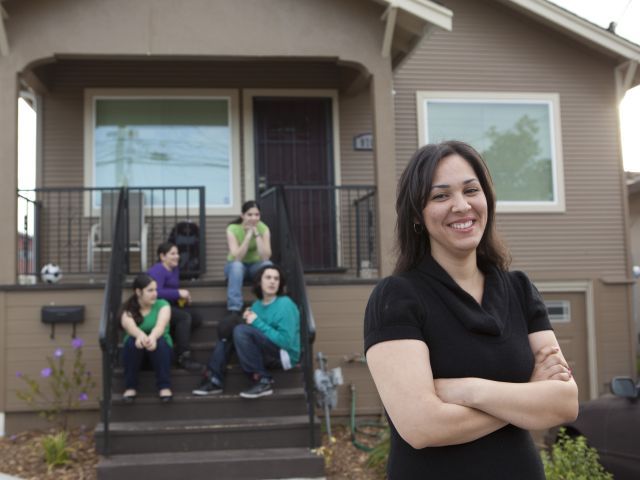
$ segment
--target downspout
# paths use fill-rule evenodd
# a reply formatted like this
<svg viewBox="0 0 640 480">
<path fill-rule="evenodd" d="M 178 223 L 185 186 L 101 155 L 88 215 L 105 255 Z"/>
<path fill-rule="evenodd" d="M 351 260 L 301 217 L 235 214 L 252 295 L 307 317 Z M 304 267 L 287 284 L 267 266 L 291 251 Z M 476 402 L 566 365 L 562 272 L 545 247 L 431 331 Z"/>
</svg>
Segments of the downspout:
<svg viewBox="0 0 640 480">
<path fill-rule="evenodd" d="M 1 5 L 2 0 L 0 0 L 0 57 L 9 55 L 9 45 L 8 38 L 4 21 L 8 19 L 8 15 L 2 4 Z"/>
</svg>

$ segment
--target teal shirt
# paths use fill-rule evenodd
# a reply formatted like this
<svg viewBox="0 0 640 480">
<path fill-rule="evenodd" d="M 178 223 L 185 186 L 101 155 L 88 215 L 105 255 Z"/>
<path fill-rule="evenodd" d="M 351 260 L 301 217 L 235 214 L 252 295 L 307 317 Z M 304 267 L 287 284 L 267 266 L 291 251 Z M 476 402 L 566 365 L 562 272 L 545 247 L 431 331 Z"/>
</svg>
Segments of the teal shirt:
<svg viewBox="0 0 640 480">
<path fill-rule="evenodd" d="M 262 261 L 259 254 L 255 237 L 250 240 L 247 252 L 241 261 L 244 263 L 256 263 Z M 232 233 L 236 239 L 239 245 L 241 245 L 245 237 L 245 231 L 242 224 L 229 224 L 226 231 Z M 269 230 L 266 224 L 260 221 L 256 226 L 259 234 L 263 235 Z M 227 260 L 231 262 L 236 259 L 229 253 Z"/>
<path fill-rule="evenodd" d="M 144 333 L 148 335 L 156 325 L 159 312 L 162 307 L 170 305 L 165 299 L 157 299 L 155 303 L 152 306 L 148 314 L 143 317 L 143 321 L 138 326 Z M 169 322 L 167 322 L 163 336 L 162 336 L 170 347 L 173 347 L 173 342 L 169 332 Z M 129 334 L 125 334 L 123 342 L 126 342 L 130 336 Z"/>
<path fill-rule="evenodd" d="M 255 301 L 251 307 L 252 311 L 256 313 L 257 317 L 251 325 L 263 332 L 266 337 L 282 349 L 286 350 L 289 355 L 292 365 L 298 363 L 300 358 L 300 313 L 295 303 L 287 296 L 279 296 L 270 304 L 264 305 L 261 300 Z"/>
</svg>

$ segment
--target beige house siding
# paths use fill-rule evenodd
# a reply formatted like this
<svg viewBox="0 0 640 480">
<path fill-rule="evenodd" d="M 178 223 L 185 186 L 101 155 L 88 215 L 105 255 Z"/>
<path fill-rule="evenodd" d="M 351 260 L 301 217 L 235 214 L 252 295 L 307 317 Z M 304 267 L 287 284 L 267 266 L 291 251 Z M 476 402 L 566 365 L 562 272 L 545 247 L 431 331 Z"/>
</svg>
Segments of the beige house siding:
<svg viewBox="0 0 640 480">
<path fill-rule="evenodd" d="M 498 228 L 510 247 L 513 257 L 512 268 L 525 270 L 536 281 L 590 281 L 594 283 L 598 392 L 606 391 L 605 385 L 612 375 L 629 374 L 633 369 L 634 344 L 629 326 L 631 289 L 627 283 L 603 285 L 599 279 L 623 280 L 629 276 L 627 254 L 624 195 L 621 176 L 622 171 L 613 72 L 615 64 L 573 40 L 502 5 L 482 0 L 450 0 L 445 4 L 455 12 L 453 32 L 435 31 L 394 74 L 396 128 L 397 176 L 401 173 L 418 145 L 416 91 L 447 91 L 557 93 L 560 100 L 566 212 L 560 213 L 498 213 Z"/>
<path fill-rule="evenodd" d="M 613 76 L 614 64 L 577 43 L 494 2 L 455 0 L 446 3 L 456 13 L 453 32 L 434 32 L 395 74 L 396 132 L 397 171 L 398 176 L 418 145 L 416 117 L 416 90 L 559 93 L 560 99 L 566 206 L 565 214 L 499 214 L 499 228 L 511 247 L 516 266 L 536 276 L 555 278 L 582 277 L 586 275 L 627 275 L 621 184 L 621 161 Z"/>
<path fill-rule="evenodd" d="M 0 378 L 6 378 L 6 388 L 0 399 L 0 405 L 7 414 L 30 411 L 29 407 L 16 396 L 16 390 L 24 388 L 24 382 L 16 377 L 16 372 L 21 372 L 39 380 L 42 368 L 47 367 L 45 357 L 52 356 L 56 348 L 61 348 L 70 356 L 71 326 L 63 325 L 56 326 L 55 339 L 50 338 L 50 327 L 40 322 L 41 307 L 45 305 L 85 305 L 85 322 L 77 326 L 77 336 L 86 341 L 84 352 L 87 364 L 97 383 L 97 388 L 84 408 L 98 408 L 97 398 L 101 395 L 101 354 L 97 335 L 102 305 L 103 291 L 98 288 L 77 290 L 0 291 L 0 315 L 5 319 L 1 342 L 5 342 L 4 364 L 0 363 Z M 358 360 L 363 352 L 363 324 L 364 310 L 373 285 L 354 285 L 308 286 L 308 294 L 317 327 L 314 351 L 324 353 L 328 358 L 330 368 L 342 367 L 345 382 L 339 393 L 339 405 L 335 415 L 348 415 L 350 411 L 350 383 L 356 386 L 358 414 L 376 414 L 380 412 L 381 405 L 366 365 Z M 194 301 L 223 301 L 225 293 L 225 288 L 194 288 Z M 251 298 L 249 290 L 245 289 L 245 298 Z M 348 358 L 356 358 L 352 363 Z"/>
</svg>

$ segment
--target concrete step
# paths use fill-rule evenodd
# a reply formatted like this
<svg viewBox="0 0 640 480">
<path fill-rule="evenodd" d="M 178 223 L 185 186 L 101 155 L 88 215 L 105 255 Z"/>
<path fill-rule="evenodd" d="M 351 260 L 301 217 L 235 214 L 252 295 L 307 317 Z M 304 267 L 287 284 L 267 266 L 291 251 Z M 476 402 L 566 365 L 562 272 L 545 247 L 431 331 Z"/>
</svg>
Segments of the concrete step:
<svg viewBox="0 0 640 480">
<path fill-rule="evenodd" d="M 108 458 L 101 458 L 97 470 L 99 480 L 137 480 L 141 479 L 170 480 L 181 478 L 192 480 L 228 479 L 241 480 L 257 479 L 316 478 L 324 478 L 324 459 L 305 448 L 270 448 L 266 449 L 254 449 L 188 452 L 153 454 L 134 454 L 114 455 Z"/>
<path fill-rule="evenodd" d="M 247 400 L 236 394 L 229 394 L 225 393 L 209 396 L 195 396 L 188 394 L 176 394 L 170 403 L 163 403 L 154 395 L 141 395 L 132 403 L 124 403 L 121 394 L 114 395 L 112 405 L 112 422 L 159 421 L 169 419 L 174 420 L 194 420 L 242 417 L 265 417 L 270 416 L 305 415 L 307 410 L 304 388 L 285 389 L 275 388 L 272 395 L 261 398 L 257 401 Z"/>
<path fill-rule="evenodd" d="M 174 394 L 183 393 L 189 393 L 198 386 L 202 378 L 202 374 L 175 368 L 171 370 L 172 387 Z M 287 371 L 275 370 L 270 372 L 274 380 L 274 389 L 291 388 L 298 388 L 304 386 L 304 379 L 302 370 L 299 365 Z M 225 394 L 236 394 L 250 386 L 251 382 L 249 378 L 241 369 L 237 363 L 233 363 L 227 367 L 225 383 Z M 139 374 L 138 394 L 157 394 L 154 372 L 149 370 L 142 370 Z M 114 370 L 112 391 L 117 394 L 124 392 L 124 378 L 122 369 L 118 368 Z"/>
<path fill-rule="evenodd" d="M 111 454 L 127 454 L 216 450 L 306 447 L 310 444 L 309 431 L 309 418 L 305 415 L 271 417 L 240 417 L 212 420 L 207 419 L 191 420 L 176 420 L 117 422 L 110 422 L 110 436 Z M 104 453 L 104 429 L 102 422 L 96 426 L 95 432 L 96 448 L 99 453 Z M 320 439 L 319 421 L 316 421 L 316 445 Z M 247 409 L 254 408 L 251 403 L 247 403 Z M 250 401 L 259 403 L 263 398 Z"/>
</svg>

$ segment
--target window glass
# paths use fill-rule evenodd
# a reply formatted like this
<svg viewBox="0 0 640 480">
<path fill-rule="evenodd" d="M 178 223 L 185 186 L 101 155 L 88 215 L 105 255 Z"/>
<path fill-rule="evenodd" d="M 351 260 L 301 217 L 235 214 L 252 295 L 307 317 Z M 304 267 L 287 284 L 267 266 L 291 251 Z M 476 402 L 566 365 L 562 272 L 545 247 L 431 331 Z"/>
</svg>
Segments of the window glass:
<svg viewBox="0 0 640 480">
<path fill-rule="evenodd" d="M 464 141 L 474 146 L 483 156 L 487 162 L 494 181 L 498 200 L 502 202 L 554 202 L 554 153 L 551 117 L 551 102 L 531 101 L 451 100 L 430 99 L 425 101 L 426 129 L 426 139 L 430 143 L 453 139 Z"/>
<path fill-rule="evenodd" d="M 231 132 L 229 113 L 229 100 L 225 98 L 156 99 L 152 98 L 99 99 L 95 99 L 94 151 L 94 185 L 98 187 L 128 186 L 132 187 L 171 186 L 205 186 L 207 206 L 218 207 L 231 206 L 232 188 Z M 157 192 L 159 198 L 147 199 L 147 203 L 162 204 L 161 192 Z M 188 201 L 197 203 L 197 192 Z"/>
</svg>

